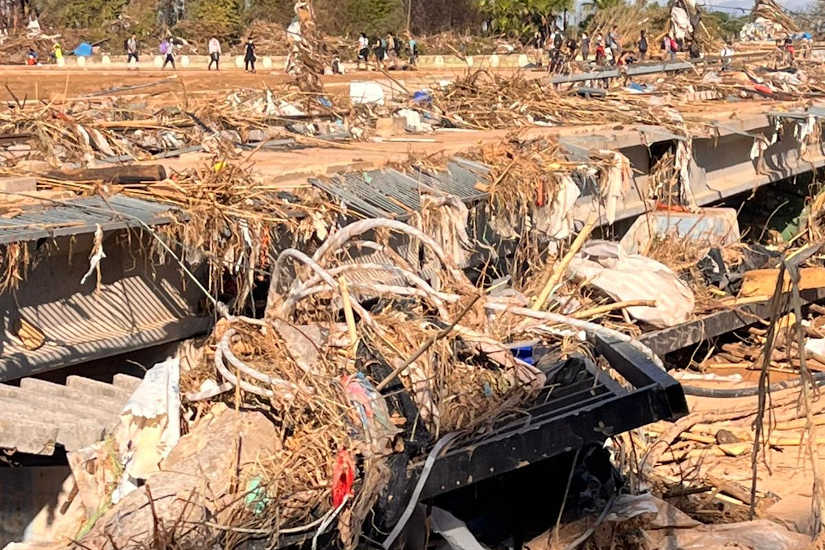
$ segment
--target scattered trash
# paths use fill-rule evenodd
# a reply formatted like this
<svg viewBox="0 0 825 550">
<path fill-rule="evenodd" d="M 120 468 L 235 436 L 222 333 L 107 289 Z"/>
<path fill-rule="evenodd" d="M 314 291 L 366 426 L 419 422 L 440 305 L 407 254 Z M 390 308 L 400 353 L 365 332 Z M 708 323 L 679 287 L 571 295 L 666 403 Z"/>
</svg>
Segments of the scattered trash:
<svg viewBox="0 0 825 550">
<path fill-rule="evenodd" d="M 433 130 L 432 126 L 423 122 L 421 114 L 416 111 L 408 109 L 402 109 L 395 114 L 404 119 L 404 129 L 409 132 L 416 133 L 432 132 Z"/>
<path fill-rule="evenodd" d="M 432 524 L 432 531 L 444 537 L 451 550 L 484 550 L 484 548 L 477 540 L 467 527 L 466 524 L 447 511 L 437 507 L 432 507 L 430 514 L 430 520 Z"/>
<path fill-rule="evenodd" d="M 432 104 L 433 98 L 431 93 L 427 90 L 419 90 L 414 93 L 411 101 L 415 104 L 421 106 L 428 106 Z"/>
<path fill-rule="evenodd" d="M 81 57 L 91 57 L 93 54 L 93 48 L 90 43 L 82 42 L 73 50 L 73 55 Z"/>
<path fill-rule="evenodd" d="M 350 99 L 352 103 L 357 105 L 364 104 L 371 104 L 384 105 L 384 92 L 382 87 L 376 82 L 350 82 Z"/>
<path fill-rule="evenodd" d="M 659 327 L 673 326 L 687 321 L 694 308 L 694 296 L 690 289 L 668 268 L 659 262 L 643 256 L 626 254 L 618 243 L 605 241 L 592 241 L 584 246 L 580 255 L 572 260 L 570 264 L 571 274 L 578 279 L 602 290 L 619 302 L 644 301 L 654 305 L 628 307 L 627 311 L 633 317 Z"/>
<path fill-rule="evenodd" d="M 620 242 L 624 251 L 629 254 L 645 253 L 653 239 L 691 240 L 699 246 L 712 247 L 723 247 L 732 245 L 740 242 L 740 234 L 736 210 L 729 208 L 702 208 L 695 212 L 657 211 L 645 214 L 637 219 L 622 238 Z"/>
</svg>

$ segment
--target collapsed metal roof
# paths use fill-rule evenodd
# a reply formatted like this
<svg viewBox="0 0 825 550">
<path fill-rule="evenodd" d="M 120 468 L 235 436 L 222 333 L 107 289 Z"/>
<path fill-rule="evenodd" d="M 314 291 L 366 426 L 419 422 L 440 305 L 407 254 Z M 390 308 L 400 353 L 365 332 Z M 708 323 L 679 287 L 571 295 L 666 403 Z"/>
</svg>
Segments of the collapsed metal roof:
<svg viewBox="0 0 825 550">
<path fill-rule="evenodd" d="M 454 158 L 448 162 L 447 170 L 432 174 L 417 170 L 405 173 L 392 169 L 361 172 L 338 175 L 326 180 L 312 178 L 308 181 L 314 186 L 337 198 L 348 208 L 366 217 L 387 217 L 404 220 L 421 207 L 421 192 L 441 192 L 453 195 L 466 202 L 470 202 L 486 197 L 486 192 L 481 191 L 476 187 L 489 173 L 490 167 L 464 158 Z"/>
<path fill-rule="evenodd" d="M 98 224 L 105 231 L 126 228 L 140 227 L 144 224 L 149 226 L 167 224 L 185 218 L 175 208 L 164 204 L 117 195 L 104 199 L 99 196 L 65 200 L 45 208 L 30 208 L 11 218 L 0 218 L 0 244 L 4 244 L 88 233 L 95 231 Z"/>
</svg>

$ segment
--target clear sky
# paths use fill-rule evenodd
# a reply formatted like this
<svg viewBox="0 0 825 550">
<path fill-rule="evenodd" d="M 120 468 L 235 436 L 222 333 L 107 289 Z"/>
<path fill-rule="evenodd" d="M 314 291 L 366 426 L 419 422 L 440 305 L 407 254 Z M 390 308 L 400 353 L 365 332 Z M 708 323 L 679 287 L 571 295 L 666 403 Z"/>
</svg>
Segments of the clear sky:
<svg viewBox="0 0 825 550">
<path fill-rule="evenodd" d="M 716 7 L 717 6 L 735 8 L 743 8 L 749 12 L 752 8 L 755 2 L 746 0 L 697 0 L 697 4 L 707 4 L 709 9 L 714 9 L 710 6 Z M 777 3 L 790 10 L 795 11 L 804 11 L 812 4 L 812 0 L 777 0 Z"/>
</svg>

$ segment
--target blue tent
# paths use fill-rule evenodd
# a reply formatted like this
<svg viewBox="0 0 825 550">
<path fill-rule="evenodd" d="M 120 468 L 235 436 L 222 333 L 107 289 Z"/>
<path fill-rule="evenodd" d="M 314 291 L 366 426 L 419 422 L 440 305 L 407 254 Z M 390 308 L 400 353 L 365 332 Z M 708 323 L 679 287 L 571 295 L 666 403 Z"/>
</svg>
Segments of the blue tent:
<svg viewBox="0 0 825 550">
<path fill-rule="evenodd" d="M 75 48 L 73 52 L 75 56 L 79 56 L 88 57 L 92 56 L 93 50 L 92 46 L 89 43 L 83 42 Z"/>
</svg>

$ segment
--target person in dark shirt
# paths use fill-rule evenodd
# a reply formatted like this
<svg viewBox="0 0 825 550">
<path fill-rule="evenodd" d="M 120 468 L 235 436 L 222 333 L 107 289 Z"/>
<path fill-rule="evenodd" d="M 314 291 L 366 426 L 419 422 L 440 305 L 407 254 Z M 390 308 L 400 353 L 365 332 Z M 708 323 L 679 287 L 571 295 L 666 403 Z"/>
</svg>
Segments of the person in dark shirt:
<svg viewBox="0 0 825 550">
<path fill-rule="evenodd" d="M 576 53 L 578 48 L 578 43 L 575 38 L 571 36 L 567 41 L 567 47 L 569 59 L 570 61 L 574 61 L 576 57 Z"/>
<path fill-rule="evenodd" d="M 550 63 L 548 72 L 555 73 L 559 72 L 563 63 L 563 54 L 564 38 L 561 29 L 556 29 L 553 35 L 553 39 Z"/>
<path fill-rule="evenodd" d="M 639 60 L 642 61 L 646 60 L 649 47 L 645 29 L 640 31 L 640 38 L 638 42 Z"/>
<path fill-rule="evenodd" d="M 252 73 L 256 73 L 255 66 L 256 57 L 255 52 L 255 45 L 252 37 L 250 36 L 247 41 L 245 45 L 245 54 L 244 58 L 245 70 Z"/>
<path fill-rule="evenodd" d="M 701 58 L 701 48 L 696 40 L 692 40 L 689 46 L 688 50 L 690 59 L 697 59 Z"/>
<path fill-rule="evenodd" d="M 377 37 L 374 43 L 373 50 L 376 60 L 376 70 L 386 70 L 386 51 L 385 47 L 384 42 L 380 37 Z"/>
</svg>

